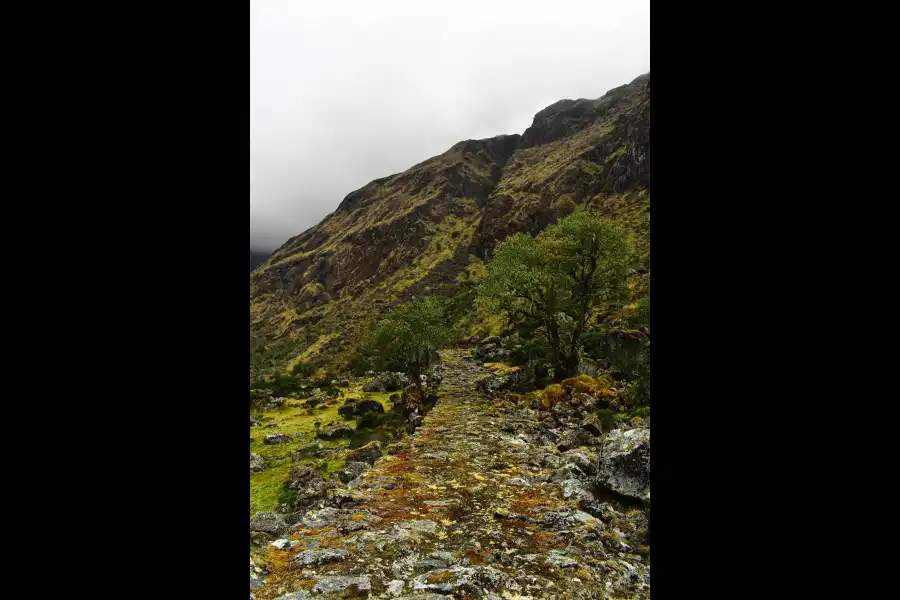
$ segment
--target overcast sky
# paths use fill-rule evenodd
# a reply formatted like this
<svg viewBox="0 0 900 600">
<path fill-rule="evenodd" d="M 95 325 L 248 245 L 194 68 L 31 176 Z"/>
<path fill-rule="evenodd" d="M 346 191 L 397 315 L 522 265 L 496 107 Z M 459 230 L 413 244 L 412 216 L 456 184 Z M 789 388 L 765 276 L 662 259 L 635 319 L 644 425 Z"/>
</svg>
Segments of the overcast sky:
<svg viewBox="0 0 900 600">
<path fill-rule="evenodd" d="M 347 194 L 377 178 L 401 172 L 463 140 L 523 132 L 540 109 L 562 98 L 594 98 L 650 70 L 650 0 L 545 0 L 432 2 L 396 0 L 341 1 L 250 0 L 250 230 L 252 247 L 271 250 L 330 214 Z"/>
</svg>

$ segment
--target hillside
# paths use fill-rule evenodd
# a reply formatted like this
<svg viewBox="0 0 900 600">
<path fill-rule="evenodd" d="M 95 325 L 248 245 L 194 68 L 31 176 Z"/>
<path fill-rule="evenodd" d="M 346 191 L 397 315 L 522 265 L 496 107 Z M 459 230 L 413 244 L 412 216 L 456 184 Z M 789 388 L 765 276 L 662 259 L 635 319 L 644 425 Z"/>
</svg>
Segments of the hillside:
<svg viewBox="0 0 900 600">
<path fill-rule="evenodd" d="M 535 234 L 583 205 L 621 222 L 632 232 L 643 257 L 632 274 L 632 300 L 649 292 L 650 73 L 592 100 L 560 100 L 537 113 L 531 126 L 522 134 L 459 142 L 441 155 L 425 160 L 404 172 L 375 180 L 345 197 L 334 212 L 317 225 L 286 242 L 250 275 L 251 376 L 287 370 L 300 363 L 340 369 L 351 363 L 367 330 L 395 304 L 414 295 L 433 294 L 464 299 L 496 244 L 510 234 L 525 231 Z M 463 321 L 473 334 L 490 333 L 491 326 L 467 309 Z"/>
<path fill-rule="evenodd" d="M 267 260 L 271 253 L 269 252 L 255 251 L 251 248 L 249 251 L 250 265 L 250 270 L 251 272 L 260 265 Z"/>
</svg>

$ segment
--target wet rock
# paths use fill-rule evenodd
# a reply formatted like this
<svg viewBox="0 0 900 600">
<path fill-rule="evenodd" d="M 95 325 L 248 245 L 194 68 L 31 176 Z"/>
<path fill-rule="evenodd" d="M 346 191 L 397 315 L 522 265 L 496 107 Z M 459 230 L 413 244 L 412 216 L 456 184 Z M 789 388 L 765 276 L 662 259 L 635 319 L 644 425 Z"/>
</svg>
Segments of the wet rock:
<svg viewBox="0 0 900 600">
<path fill-rule="evenodd" d="M 287 435 L 283 434 L 268 434 L 263 438 L 263 443 L 267 445 L 271 445 L 287 443 L 293 441 L 291 437 Z"/>
<path fill-rule="evenodd" d="M 313 592 L 319 594 L 340 594 L 344 598 L 367 597 L 371 589 L 370 579 L 366 576 L 353 577 L 349 576 L 322 576 L 317 579 L 316 583 L 312 589 Z"/>
<path fill-rule="evenodd" d="M 363 462 L 347 462 L 345 466 L 338 474 L 339 480 L 343 483 L 347 483 L 355 479 L 365 471 L 371 468 L 370 464 Z"/>
<path fill-rule="evenodd" d="M 348 551 L 341 549 L 324 549 L 320 550 L 307 550 L 296 555 L 293 561 L 300 566 L 316 566 L 328 563 L 339 562 L 347 559 L 351 555 Z"/>
<path fill-rule="evenodd" d="M 382 444 L 378 441 L 373 441 L 349 453 L 346 458 L 347 462 L 365 462 L 373 465 L 382 455 Z"/>
<path fill-rule="evenodd" d="M 266 463 L 262 456 L 258 454 L 254 453 L 250 455 L 250 472 L 260 472 L 266 469 Z"/>
<path fill-rule="evenodd" d="M 646 428 L 626 430 L 618 429 L 610 432 L 603 440 L 601 458 L 599 468 L 598 483 L 620 494 L 643 501 L 648 505 L 650 501 L 650 430 Z"/>
<path fill-rule="evenodd" d="M 268 511 L 262 511 L 255 514 L 250 523 L 250 531 L 267 533 L 278 536 L 282 535 L 288 531 L 289 527 L 282 517 Z"/>
<path fill-rule="evenodd" d="M 344 437 L 351 437 L 355 431 L 352 428 L 345 424 L 340 424 L 320 429 L 317 433 L 317 437 L 328 440 L 338 439 Z"/>
</svg>

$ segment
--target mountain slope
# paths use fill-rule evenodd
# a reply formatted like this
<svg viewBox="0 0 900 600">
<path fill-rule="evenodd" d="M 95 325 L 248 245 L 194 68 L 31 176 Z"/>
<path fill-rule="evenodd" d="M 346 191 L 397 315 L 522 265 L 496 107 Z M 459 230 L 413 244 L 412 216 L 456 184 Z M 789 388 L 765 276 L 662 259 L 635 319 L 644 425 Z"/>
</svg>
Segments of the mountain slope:
<svg viewBox="0 0 900 600">
<path fill-rule="evenodd" d="M 632 231 L 644 256 L 633 281 L 634 298 L 646 294 L 649 282 L 649 186 L 650 77 L 649 73 L 594 100 L 561 100 L 536 114 L 532 125 L 523 134 L 464 141 L 402 173 L 379 179 L 348 195 L 331 215 L 314 227 L 289 240 L 251 274 L 251 371 L 256 374 L 317 361 L 326 366 L 347 366 L 369 328 L 396 303 L 418 294 L 460 295 L 468 289 L 497 243 L 511 233 L 525 231 L 535 234 L 583 204 L 620 221 Z"/>
<path fill-rule="evenodd" d="M 254 269 L 267 260 L 271 253 L 267 252 L 255 251 L 251 248 L 249 251 L 250 269 L 251 273 Z"/>
</svg>

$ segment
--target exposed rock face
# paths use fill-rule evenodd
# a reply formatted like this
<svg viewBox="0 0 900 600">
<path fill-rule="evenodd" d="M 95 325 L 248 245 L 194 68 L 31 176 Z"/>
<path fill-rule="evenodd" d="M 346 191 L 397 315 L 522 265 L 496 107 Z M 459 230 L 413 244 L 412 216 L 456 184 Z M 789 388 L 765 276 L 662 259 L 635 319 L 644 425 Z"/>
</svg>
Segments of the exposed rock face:
<svg viewBox="0 0 900 600">
<path fill-rule="evenodd" d="M 650 503 L 650 430 L 646 428 L 626 430 L 618 429 L 612 431 L 606 436 L 599 467 L 598 483 L 623 495 Z"/>
<path fill-rule="evenodd" d="M 460 142 L 440 155 L 422 162 L 401 173 L 378 179 L 347 195 L 334 212 L 320 223 L 288 241 L 251 274 L 251 343 L 254 356 L 274 343 L 289 342 L 332 365 L 347 366 L 367 329 L 385 315 L 396 303 L 424 293 L 451 296 L 465 288 L 472 255 L 484 261 L 500 241 L 516 231 L 536 234 L 580 205 L 589 204 L 650 240 L 643 223 L 649 213 L 649 182 L 650 77 L 649 73 L 594 100 L 562 100 L 540 111 L 524 134 Z M 502 358 L 510 350 L 495 346 L 491 358 Z"/>
</svg>

